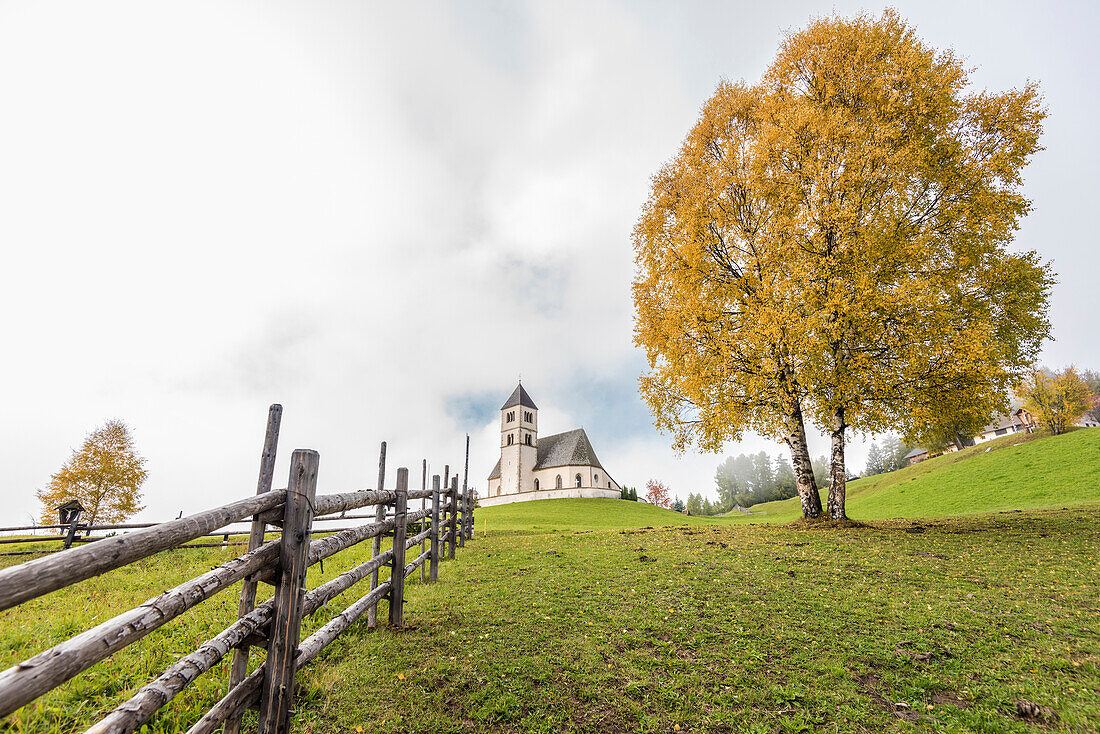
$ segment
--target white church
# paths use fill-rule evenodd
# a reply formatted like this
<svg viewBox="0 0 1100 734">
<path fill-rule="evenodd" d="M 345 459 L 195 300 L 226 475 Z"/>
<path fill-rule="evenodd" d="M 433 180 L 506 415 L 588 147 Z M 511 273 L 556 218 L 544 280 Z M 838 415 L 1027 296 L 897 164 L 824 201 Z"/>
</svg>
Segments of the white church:
<svg viewBox="0 0 1100 734">
<path fill-rule="evenodd" d="M 488 477 L 487 496 L 478 497 L 481 507 L 531 500 L 566 498 L 620 498 L 621 488 L 602 466 L 583 428 L 539 438 L 538 433 L 538 408 L 520 383 L 501 408 L 501 457 Z"/>
</svg>

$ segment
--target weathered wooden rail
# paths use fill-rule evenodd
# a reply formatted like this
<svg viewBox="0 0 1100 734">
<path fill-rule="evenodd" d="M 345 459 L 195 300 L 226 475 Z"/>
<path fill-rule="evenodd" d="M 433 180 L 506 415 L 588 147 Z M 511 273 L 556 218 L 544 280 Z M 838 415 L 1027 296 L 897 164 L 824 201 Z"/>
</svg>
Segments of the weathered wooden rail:
<svg viewBox="0 0 1100 734">
<path fill-rule="evenodd" d="M 409 490 L 407 468 L 398 468 L 396 488 L 385 491 L 385 442 L 380 456 L 378 489 L 316 496 L 319 455 L 310 449 L 293 451 L 287 490 L 272 490 L 272 481 L 282 408 L 275 404 L 270 411 L 256 495 L 187 517 L 146 527 L 0 570 L 0 611 L 202 537 L 229 524 L 252 518 L 247 552 L 0 673 L 0 716 L 7 716 L 235 583 L 242 582 L 238 620 L 182 658 L 92 726 L 84 734 L 135 732 L 184 688 L 232 652 L 228 691 L 188 730 L 193 734 L 218 730 L 237 734 L 245 710 L 258 710 L 258 730 L 265 734 L 286 733 L 293 712 L 294 674 L 366 613 L 372 626 L 378 602 L 388 601 L 388 625 L 400 629 L 404 623 L 404 582 L 409 575 L 427 566 L 426 581 L 437 582 L 439 561 L 473 535 L 473 495 L 464 481 L 460 492 L 457 475 L 442 483 L 436 474 L 429 490 L 425 476 L 420 490 Z M 372 558 L 309 591 L 305 585 L 307 567 L 367 540 L 372 540 Z M 370 590 L 309 637 L 300 641 L 302 620 L 359 582 L 370 578 Z M 323 517 L 374 506 L 373 522 L 344 529 L 313 539 L 314 524 Z M 264 649 L 266 658 L 251 674 L 246 674 L 251 647 Z M 256 605 L 258 583 L 272 583 L 275 593 L 267 602 Z M 281 538 L 265 541 L 268 525 L 281 526 Z M 409 511 L 410 499 L 421 499 L 422 509 Z M 408 562 L 406 552 L 420 546 L 420 553 Z M 382 537 L 392 537 L 391 547 L 383 550 Z M 389 578 L 378 577 L 383 568 L 389 569 Z"/>
</svg>

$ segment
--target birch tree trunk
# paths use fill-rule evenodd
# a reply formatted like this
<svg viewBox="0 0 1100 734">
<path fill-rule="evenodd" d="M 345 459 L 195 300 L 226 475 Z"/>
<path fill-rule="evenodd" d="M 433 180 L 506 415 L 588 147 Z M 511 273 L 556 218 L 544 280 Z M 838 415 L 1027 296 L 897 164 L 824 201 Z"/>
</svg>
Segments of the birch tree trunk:
<svg viewBox="0 0 1100 734">
<path fill-rule="evenodd" d="M 847 426 L 844 420 L 844 408 L 836 408 L 832 417 L 830 483 L 827 504 L 827 511 L 829 519 L 838 520 L 846 518 L 845 507 L 846 481 L 845 450 L 845 433 Z"/>
<path fill-rule="evenodd" d="M 784 440 L 791 452 L 794 475 L 804 518 L 809 519 L 820 517 L 822 508 L 819 491 L 815 479 L 806 437 L 803 417 L 799 401 L 793 399 L 790 411 L 790 423 L 791 431 Z"/>
</svg>

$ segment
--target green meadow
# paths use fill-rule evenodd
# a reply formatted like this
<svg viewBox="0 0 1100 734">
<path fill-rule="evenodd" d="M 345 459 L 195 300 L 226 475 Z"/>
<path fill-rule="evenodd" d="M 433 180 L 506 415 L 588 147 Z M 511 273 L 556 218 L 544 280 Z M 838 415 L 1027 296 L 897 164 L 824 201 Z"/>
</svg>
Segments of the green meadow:
<svg viewBox="0 0 1100 734">
<path fill-rule="evenodd" d="M 1100 431 L 1078 431 L 1063 437 L 989 444 L 850 485 L 852 524 L 842 527 L 784 521 L 783 502 L 750 517 L 691 518 L 647 505 L 616 500 L 550 500 L 478 510 L 476 537 L 440 568 L 440 583 L 424 586 L 415 578 L 406 595 L 407 629 L 370 632 L 358 623 L 300 675 L 295 732 L 912 732 L 1096 732 L 1100 718 L 1100 505 L 1095 478 L 1100 468 Z M 236 548 L 167 552 L 0 614 L 0 664 L 11 665 L 230 557 Z M 1 723 L 11 731 L 76 732 L 84 728 L 235 617 L 236 594 L 217 596 Z M 224 689 L 228 668 L 224 662 L 157 715 L 148 731 L 184 730 Z M 311 569 L 310 587 L 364 560 L 370 548 L 356 548 Z M 358 586 L 309 622 L 308 634 L 364 591 Z M 1016 702 L 1033 703 L 1038 716 L 1021 715 Z"/>
<path fill-rule="evenodd" d="M 959 451 L 935 457 L 897 471 L 851 481 L 847 484 L 847 514 L 854 520 L 953 516 L 1028 509 L 1064 507 L 1100 502 L 1100 431 L 1082 429 L 1053 437 L 1040 434 L 1011 435 Z M 789 521 L 801 516 L 797 498 L 751 506 L 753 521 Z"/>
</svg>

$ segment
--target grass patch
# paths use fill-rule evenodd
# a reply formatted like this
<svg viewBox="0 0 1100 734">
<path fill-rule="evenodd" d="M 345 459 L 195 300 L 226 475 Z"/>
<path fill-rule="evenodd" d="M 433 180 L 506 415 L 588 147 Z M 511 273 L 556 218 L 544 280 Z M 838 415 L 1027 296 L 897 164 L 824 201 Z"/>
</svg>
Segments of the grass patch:
<svg viewBox="0 0 1100 734">
<path fill-rule="evenodd" d="M 882 520 L 839 530 L 726 524 L 573 532 L 492 532 L 480 534 L 437 587 L 419 587 L 409 596 L 412 630 L 351 637 L 302 679 L 320 694 L 299 710 L 299 731 L 344 731 L 348 726 L 383 732 L 620 732 L 910 731 L 914 722 L 922 730 L 1031 732 L 1033 724 L 1016 719 L 1014 701 L 1024 699 L 1052 710 L 1051 729 L 1092 732 L 1100 718 L 1100 643 L 1098 507 L 1074 511 L 915 522 Z M 553 512 L 552 507 L 532 511 L 532 522 Z"/>
<path fill-rule="evenodd" d="M 704 525 L 726 522 L 721 518 L 688 516 L 641 502 L 624 501 L 619 499 L 563 499 L 559 500 L 540 500 L 502 505 L 477 510 L 478 523 L 486 530 L 493 533 L 504 532 L 569 532 L 646 527 L 665 527 L 673 525 Z"/>
<path fill-rule="evenodd" d="M 300 675 L 295 732 L 696 732 L 1033 731 L 1038 726 L 1057 731 L 1096 732 L 1100 714 L 1100 512 L 1093 473 L 1100 431 L 952 455 L 852 485 L 852 522 L 838 528 L 829 524 L 748 524 L 745 518 L 694 518 L 622 500 L 550 500 L 479 509 L 477 537 L 442 567 L 439 585 L 411 584 L 406 593 L 407 630 L 369 633 L 358 623 Z M 0 666 L 12 665 L 235 555 L 239 548 L 166 552 L 0 614 Z M 27 707 L 3 724 L 13 732 L 79 732 L 237 616 L 235 590 L 210 600 Z M 167 733 L 185 728 L 226 691 L 227 660 L 159 713 L 148 730 Z M 930 513 L 958 495 L 1001 513 L 930 520 L 872 519 L 873 513 Z M 362 545 L 310 569 L 311 588 L 369 557 L 369 545 Z M 361 584 L 308 622 L 307 635 L 365 591 Z M 1020 718 L 1015 702 L 1028 701 L 1051 714 L 1041 722 Z M 1076 505 L 1071 509 L 1008 511 L 1030 503 Z M 1051 479 L 1035 489 L 1028 472 L 1045 472 Z"/>
</svg>

